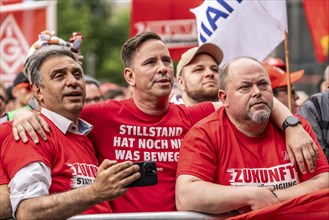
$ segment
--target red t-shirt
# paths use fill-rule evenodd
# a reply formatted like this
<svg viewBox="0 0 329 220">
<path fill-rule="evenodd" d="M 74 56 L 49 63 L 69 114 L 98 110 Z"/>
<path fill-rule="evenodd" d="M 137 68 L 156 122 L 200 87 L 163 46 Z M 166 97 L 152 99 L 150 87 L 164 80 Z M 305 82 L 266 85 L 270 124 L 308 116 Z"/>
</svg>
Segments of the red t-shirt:
<svg viewBox="0 0 329 220">
<path fill-rule="evenodd" d="M 285 142 L 285 135 L 283 131 L 269 122 L 267 128 L 260 137 L 248 137 L 242 133 L 231 123 L 226 114 L 223 107 L 200 122 L 187 133 L 182 144 L 177 171 L 177 176 L 184 174 L 193 175 L 206 181 L 223 185 L 240 186 L 273 186 L 276 190 L 283 189 L 307 180 L 319 174 L 329 170 L 328 164 L 324 155 L 310 126 L 305 120 L 301 119 L 304 128 L 311 136 L 319 148 L 320 156 L 316 164 L 316 169 L 314 173 L 301 174 L 299 170 L 291 166 Z"/>
<path fill-rule="evenodd" d="M 37 145 L 30 139 L 27 145 L 20 141 L 16 143 L 12 135 L 5 139 L 1 151 L 1 159 L 10 179 L 12 179 L 19 170 L 25 166 L 33 162 L 42 162 L 50 168 L 52 181 L 49 192 L 51 194 L 68 191 L 69 190 L 89 185 L 94 182 L 97 172 L 98 164 L 93 145 L 87 137 L 69 132 L 63 134 L 51 121 L 44 117 L 50 127 L 51 131 L 46 142 L 39 138 L 41 143 Z M 107 201 L 94 206 L 81 214 L 111 213 L 111 210 Z"/>
<path fill-rule="evenodd" d="M 6 122 L 2 124 L 0 124 L 0 149 L 1 151 L 1 146 L 5 139 L 10 135 L 12 135 L 12 130 L 11 123 L 13 122 Z M 10 182 L 9 178 L 3 167 L 2 161 L 0 158 L 0 185 L 7 184 Z"/>
<path fill-rule="evenodd" d="M 188 108 L 183 105 L 177 105 L 170 103 L 166 114 L 159 116 L 148 115 L 139 110 L 132 99 L 121 101 L 110 100 L 92 105 L 85 106 L 82 113 L 81 117 L 93 125 L 94 127 L 89 136 L 94 144 L 100 162 L 105 158 L 120 161 L 155 161 L 157 166 L 158 176 L 158 184 L 154 186 L 140 187 L 129 188 L 125 195 L 110 202 L 113 212 L 148 212 L 171 211 L 176 210 L 175 205 L 175 178 L 180 145 L 181 141 L 188 129 L 198 121 L 214 111 L 212 103 L 208 102 Z"/>
</svg>

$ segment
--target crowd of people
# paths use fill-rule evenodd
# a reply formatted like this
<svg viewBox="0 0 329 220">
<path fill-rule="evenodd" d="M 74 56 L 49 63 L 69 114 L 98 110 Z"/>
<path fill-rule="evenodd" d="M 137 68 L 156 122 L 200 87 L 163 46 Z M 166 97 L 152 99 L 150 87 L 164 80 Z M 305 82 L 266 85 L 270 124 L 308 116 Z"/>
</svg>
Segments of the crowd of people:
<svg viewBox="0 0 329 220">
<path fill-rule="evenodd" d="M 207 43 L 189 50 L 183 54 L 177 66 L 175 78 L 173 61 L 165 44 L 156 33 L 144 32 L 127 40 L 122 47 L 121 56 L 124 67 L 123 73 L 129 89 L 120 93 L 121 98 L 105 98 L 108 92 L 100 82 L 85 74 L 80 64 L 81 60 L 76 48 L 56 42 L 42 43 L 29 54 L 23 73 L 25 81 L 19 80 L 15 88 L 23 88 L 34 96 L 18 111 L 6 113 L 6 122 L 1 124 L 0 183 L 1 218 L 38 218 L 45 219 L 50 216 L 63 219 L 79 214 L 96 213 L 158 212 L 166 211 L 188 210 L 217 214 L 233 211 L 242 213 L 266 207 L 319 190 L 329 188 L 329 167 L 324 153 L 328 146 L 328 106 L 323 109 L 317 107 L 328 104 L 328 93 L 323 93 L 323 98 L 312 97 L 304 104 L 318 110 L 316 123 L 319 129 L 315 136 L 311 126 L 302 117 L 293 115 L 277 93 L 286 92 L 284 81 L 280 75 L 283 71 L 248 57 L 237 58 L 219 68 L 224 54 L 216 44 Z M 138 161 L 155 161 L 157 168 L 158 184 L 153 186 L 126 188 L 131 183 L 140 177 L 139 166 L 132 164 Z M 282 168 L 291 176 L 279 179 L 264 180 L 260 177 L 248 181 L 244 175 L 232 181 L 232 173 L 261 171 L 276 172 Z M 175 81 L 180 92 L 172 94 Z M 2 90 L 1 102 L 5 103 L 7 96 Z M 107 83 L 105 87 L 117 88 Z M 322 134 L 322 142 L 317 134 Z M 297 96 L 291 96 L 295 102 Z"/>
</svg>

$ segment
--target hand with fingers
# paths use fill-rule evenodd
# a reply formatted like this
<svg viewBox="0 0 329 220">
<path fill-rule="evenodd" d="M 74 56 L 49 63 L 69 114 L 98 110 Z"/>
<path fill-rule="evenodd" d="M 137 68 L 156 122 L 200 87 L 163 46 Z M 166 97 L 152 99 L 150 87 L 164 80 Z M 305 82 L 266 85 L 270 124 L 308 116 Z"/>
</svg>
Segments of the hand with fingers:
<svg viewBox="0 0 329 220">
<path fill-rule="evenodd" d="M 116 161 L 105 159 L 99 167 L 95 181 L 92 185 L 93 190 L 95 198 L 99 201 L 113 200 L 114 199 L 125 194 L 127 190 L 127 185 L 140 178 L 139 167 L 138 165 L 134 165 L 131 161 L 127 161 L 119 163 Z"/>
<path fill-rule="evenodd" d="M 16 113 L 13 122 L 12 126 L 12 130 L 14 137 L 14 138 L 17 142 L 20 138 L 24 143 L 27 143 L 28 139 L 26 133 L 30 136 L 34 143 L 39 143 L 39 139 L 37 135 L 38 133 L 42 139 L 46 141 L 48 136 L 45 134 L 50 132 L 49 127 L 45 120 L 41 117 L 39 112 L 26 109 L 23 109 L 17 112 Z"/>
<path fill-rule="evenodd" d="M 297 164 L 301 172 L 305 174 L 307 171 L 305 164 L 306 164 L 308 169 L 312 174 L 315 170 L 315 165 L 319 155 L 318 147 L 308 133 L 303 129 L 302 125 L 298 125 L 294 127 L 289 127 L 285 130 L 287 139 L 286 140 L 287 147 L 289 155 L 292 165 Z"/>
<path fill-rule="evenodd" d="M 280 203 L 280 202 L 276 196 L 271 192 L 275 189 L 272 187 L 262 187 L 252 186 L 251 188 L 250 186 L 249 197 L 250 195 L 249 202 L 251 210 L 256 210 L 271 206 L 276 204 Z"/>
</svg>

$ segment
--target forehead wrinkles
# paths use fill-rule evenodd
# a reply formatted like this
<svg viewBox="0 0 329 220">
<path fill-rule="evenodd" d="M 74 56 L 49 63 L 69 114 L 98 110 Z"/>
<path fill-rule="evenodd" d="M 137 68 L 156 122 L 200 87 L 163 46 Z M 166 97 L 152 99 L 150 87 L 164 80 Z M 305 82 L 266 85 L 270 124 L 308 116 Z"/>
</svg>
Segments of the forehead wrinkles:
<svg viewBox="0 0 329 220">
<path fill-rule="evenodd" d="M 242 67 L 238 69 L 231 69 L 226 80 L 230 80 L 232 82 L 228 84 L 229 87 L 229 84 L 233 84 L 235 85 L 245 83 L 243 82 L 250 83 L 256 83 L 263 80 L 270 81 L 268 76 L 266 72 L 260 67 L 262 66 L 257 66 L 253 65 L 255 66 L 243 67 Z"/>
<path fill-rule="evenodd" d="M 144 57 L 142 58 L 145 59 L 146 59 L 154 57 L 158 57 L 160 55 L 161 57 L 166 56 L 170 56 L 168 49 L 166 47 L 161 41 L 157 40 L 149 40 L 151 41 L 144 42 L 140 47 L 136 49 L 136 52 L 134 58 Z"/>
<path fill-rule="evenodd" d="M 57 57 L 52 57 L 46 60 L 41 66 L 41 68 L 45 68 L 43 67 L 50 69 L 51 71 L 57 69 L 64 69 L 73 68 L 77 68 L 81 69 L 80 65 L 77 64 L 72 58 L 65 56 L 55 56 Z M 44 65 L 47 64 L 46 66 Z"/>
</svg>

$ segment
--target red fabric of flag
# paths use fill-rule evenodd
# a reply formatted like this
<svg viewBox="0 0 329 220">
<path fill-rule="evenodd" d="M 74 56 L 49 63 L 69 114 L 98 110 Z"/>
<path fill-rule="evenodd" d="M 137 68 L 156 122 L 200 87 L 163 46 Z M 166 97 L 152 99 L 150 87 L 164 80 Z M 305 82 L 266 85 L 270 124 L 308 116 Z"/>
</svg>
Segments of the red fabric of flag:
<svg viewBox="0 0 329 220">
<path fill-rule="evenodd" d="M 303 1 L 306 18 L 311 32 L 316 58 L 319 63 L 324 63 L 328 59 L 329 43 L 329 0 L 305 0 Z"/>
<path fill-rule="evenodd" d="M 311 193 L 292 199 L 286 201 L 276 205 L 258 210 L 253 211 L 245 214 L 229 218 L 228 220 L 248 220 L 246 219 L 260 220 L 264 219 L 271 220 L 290 220 L 294 219 L 305 220 L 329 220 L 329 189 L 325 189 Z"/>
</svg>

